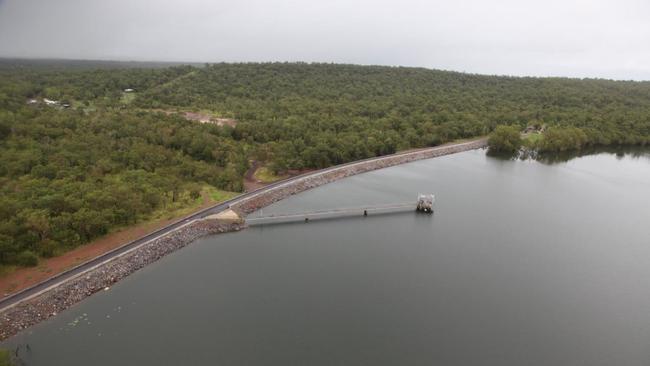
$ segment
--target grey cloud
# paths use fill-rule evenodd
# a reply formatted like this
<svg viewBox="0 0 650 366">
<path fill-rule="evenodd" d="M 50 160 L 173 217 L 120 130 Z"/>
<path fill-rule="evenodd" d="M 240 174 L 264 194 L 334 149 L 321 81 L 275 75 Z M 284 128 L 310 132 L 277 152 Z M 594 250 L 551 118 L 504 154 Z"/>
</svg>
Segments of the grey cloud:
<svg viewBox="0 0 650 366">
<path fill-rule="evenodd" d="M 0 56 L 135 60 L 199 61 L 313 61 L 415 66 L 492 74 L 650 79 L 650 23 L 646 19 L 650 12 L 650 4 L 644 0 L 495 0 L 435 1 L 336 0 L 302 1 L 280 0 L 209 1 L 133 0 L 0 0 Z"/>
</svg>

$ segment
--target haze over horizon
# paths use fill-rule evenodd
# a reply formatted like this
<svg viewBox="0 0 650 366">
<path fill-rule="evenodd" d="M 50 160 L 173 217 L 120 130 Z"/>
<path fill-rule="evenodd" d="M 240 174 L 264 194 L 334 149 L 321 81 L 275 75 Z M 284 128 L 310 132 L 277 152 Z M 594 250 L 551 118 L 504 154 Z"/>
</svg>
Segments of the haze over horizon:
<svg viewBox="0 0 650 366">
<path fill-rule="evenodd" d="M 425 67 L 474 73 L 525 76 L 555 76 L 650 80 L 650 24 L 646 18 L 650 11 L 650 3 L 640 0 L 561 1 L 505 0 L 486 3 L 480 0 L 450 1 L 405 0 L 400 2 L 362 0 L 354 2 L 338 0 L 305 2 L 285 0 L 250 0 L 234 2 L 190 0 L 181 2 L 168 0 L 116 0 L 109 2 L 93 0 L 0 0 L 0 57 L 86 59 L 129 61 L 230 62 L 302 61 Z"/>
</svg>

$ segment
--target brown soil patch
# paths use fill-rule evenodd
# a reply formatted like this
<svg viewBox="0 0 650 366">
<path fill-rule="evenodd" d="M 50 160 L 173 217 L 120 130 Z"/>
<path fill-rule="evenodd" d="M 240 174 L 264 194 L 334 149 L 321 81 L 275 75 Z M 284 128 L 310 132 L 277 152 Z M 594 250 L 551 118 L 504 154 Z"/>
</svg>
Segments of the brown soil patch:
<svg viewBox="0 0 650 366">
<path fill-rule="evenodd" d="M 254 175 L 256 171 L 260 165 L 258 161 L 253 161 L 250 168 L 247 171 L 244 176 L 244 184 L 245 192 L 250 192 L 268 185 L 268 183 L 264 183 L 256 179 Z"/>
<path fill-rule="evenodd" d="M 231 127 L 235 127 L 237 123 L 236 119 L 227 118 L 216 118 L 208 114 L 197 113 L 193 112 L 184 112 L 183 115 L 187 120 L 197 121 L 203 123 L 211 123 L 216 124 L 219 126 L 224 126 L 226 125 Z"/>
<path fill-rule="evenodd" d="M 264 187 L 269 184 L 267 184 L 256 180 L 250 180 L 246 179 L 245 178 L 244 183 L 245 192 L 250 192 L 260 188 Z"/>
<path fill-rule="evenodd" d="M 167 115 L 178 114 L 182 115 L 185 119 L 202 123 L 211 123 L 215 124 L 219 126 L 226 126 L 235 127 L 238 122 L 236 119 L 228 118 L 220 118 L 214 117 L 209 114 L 193 112 L 183 112 L 174 110 L 156 109 L 151 109 L 148 111 L 163 113 Z"/>
</svg>

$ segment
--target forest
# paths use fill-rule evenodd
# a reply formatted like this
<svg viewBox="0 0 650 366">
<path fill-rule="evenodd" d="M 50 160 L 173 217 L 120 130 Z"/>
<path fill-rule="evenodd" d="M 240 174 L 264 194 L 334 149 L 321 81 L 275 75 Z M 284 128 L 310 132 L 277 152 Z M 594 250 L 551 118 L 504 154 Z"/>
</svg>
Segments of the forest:
<svg viewBox="0 0 650 366">
<path fill-rule="evenodd" d="M 180 200 L 198 196 L 203 185 L 231 191 L 243 191 L 242 178 L 254 159 L 275 173 L 318 168 L 412 148 L 434 146 L 455 140 L 491 134 L 498 126 L 510 126 L 497 131 L 507 137 L 530 127 L 541 135 L 533 148 L 548 153 L 597 146 L 642 145 L 650 144 L 650 82 L 486 76 L 416 68 L 297 63 L 262 63 L 183 65 L 151 64 L 105 64 L 0 60 L 0 265 L 35 265 L 41 257 L 55 256 L 118 228 L 146 220 L 151 214 Z M 230 124 L 202 123 L 184 118 L 183 112 L 193 112 L 236 121 Z"/>
</svg>

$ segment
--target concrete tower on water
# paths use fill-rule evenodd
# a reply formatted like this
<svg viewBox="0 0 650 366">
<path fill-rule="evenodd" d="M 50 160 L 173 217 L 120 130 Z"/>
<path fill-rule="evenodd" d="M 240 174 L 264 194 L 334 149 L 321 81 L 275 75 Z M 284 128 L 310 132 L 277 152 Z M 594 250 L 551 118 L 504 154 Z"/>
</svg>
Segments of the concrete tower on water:
<svg viewBox="0 0 650 366">
<path fill-rule="evenodd" d="M 433 205 L 435 200 L 435 196 L 432 194 L 419 194 L 417 204 L 417 211 L 428 213 L 433 213 Z"/>
</svg>

